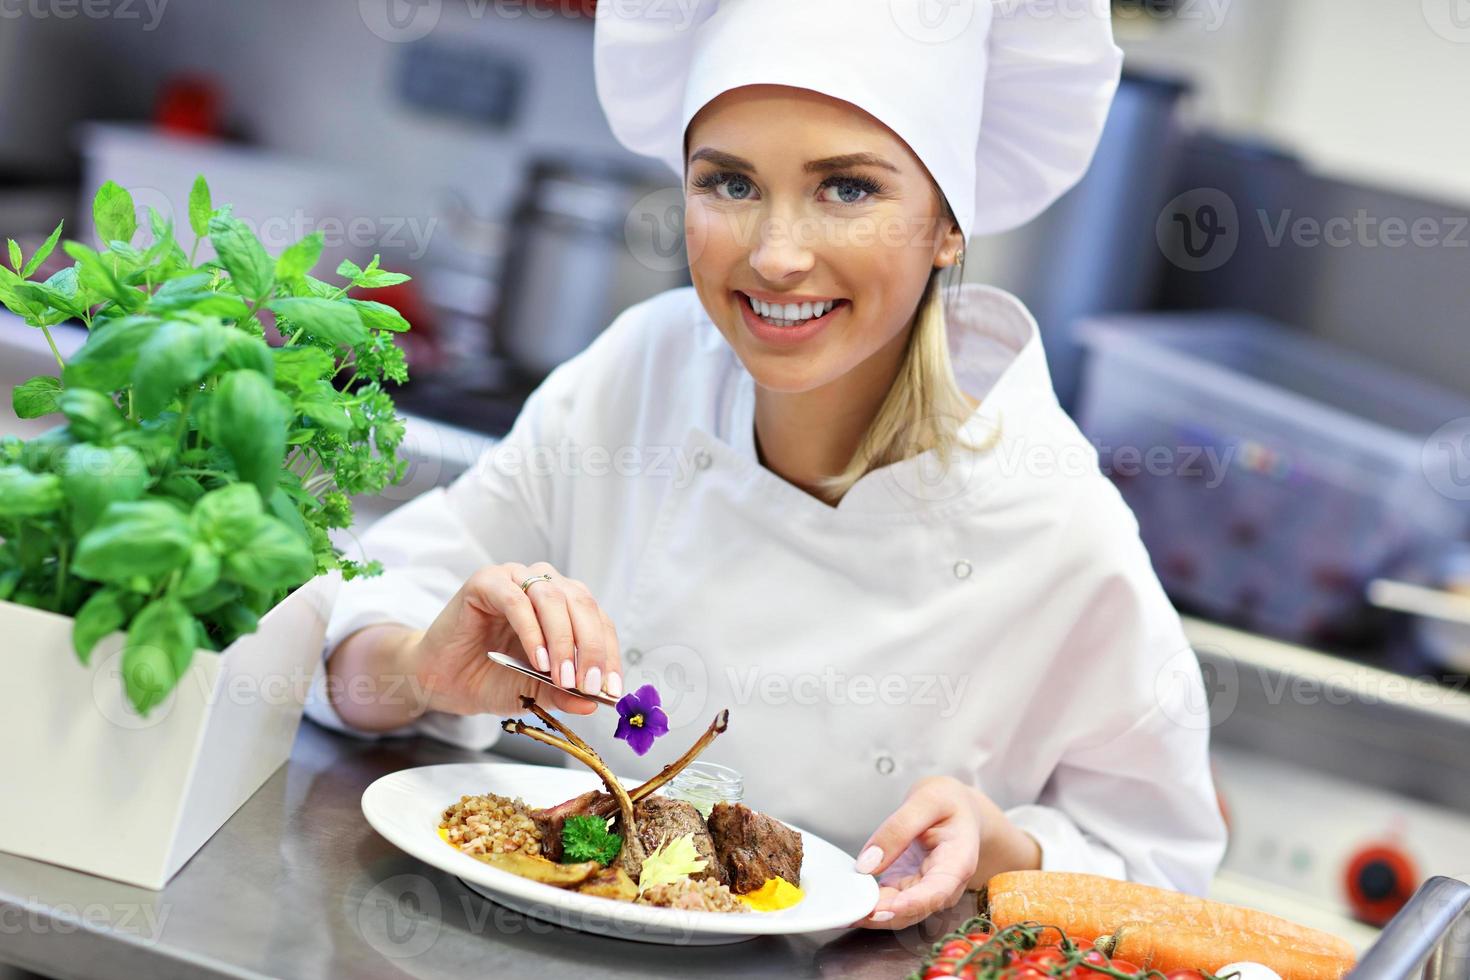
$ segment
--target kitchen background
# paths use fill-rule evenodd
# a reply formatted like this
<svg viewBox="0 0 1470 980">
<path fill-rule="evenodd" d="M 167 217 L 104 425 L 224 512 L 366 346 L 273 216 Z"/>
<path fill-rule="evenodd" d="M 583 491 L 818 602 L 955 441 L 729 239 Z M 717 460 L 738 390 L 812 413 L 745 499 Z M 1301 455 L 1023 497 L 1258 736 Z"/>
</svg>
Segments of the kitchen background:
<svg viewBox="0 0 1470 980">
<path fill-rule="evenodd" d="M 1058 389 L 1136 512 L 1159 574 L 1182 610 L 1211 684 L 1220 786 L 1234 836 L 1217 891 L 1363 938 L 1426 874 L 1470 872 L 1470 693 L 1470 113 L 1470 3 L 1453 0 L 1117 0 L 1114 16 L 1128 71 L 1091 175 L 1029 229 L 971 243 L 966 275 L 1018 291 L 1040 319 Z M 69 237 L 88 237 L 92 191 L 109 178 L 164 214 L 181 215 L 196 172 L 277 251 L 315 227 L 327 232 L 326 267 L 373 256 L 416 279 L 382 296 L 416 324 L 406 343 L 413 379 L 396 397 L 409 418 L 410 479 L 380 500 L 358 502 L 364 523 L 430 486 L 452 479 L 509 426 L 528 391 L 632 302 L 686 282 L 678 179 L 619 148 L 598 110 L 592 79 L 592 0 L 0 0 L 0 231 L 30 252 L 64 216 Z M 50 354 L 34 331 L 0 313 L 0 391 L 45 368 Z"/>
</svg>

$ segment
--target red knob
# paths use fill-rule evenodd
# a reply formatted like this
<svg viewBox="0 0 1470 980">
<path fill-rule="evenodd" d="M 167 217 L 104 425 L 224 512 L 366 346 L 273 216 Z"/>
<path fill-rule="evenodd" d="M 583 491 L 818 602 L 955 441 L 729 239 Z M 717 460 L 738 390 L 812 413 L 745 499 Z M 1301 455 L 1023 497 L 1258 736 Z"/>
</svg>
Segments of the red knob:
<svg viewBox="0 0 1470 980">
<path fill-rule="evenodd" d="M 1349 902 L 1355 915 L 1364 922 L 1377 926 L 1385 925 L 1410 898 L 1419 884 L 1419 874 L 1411 857 L 1401 848 L 1391 843 L 1374 843 L 1359 849 L 1348 862 L 1344 882 Z"/>
</svg>

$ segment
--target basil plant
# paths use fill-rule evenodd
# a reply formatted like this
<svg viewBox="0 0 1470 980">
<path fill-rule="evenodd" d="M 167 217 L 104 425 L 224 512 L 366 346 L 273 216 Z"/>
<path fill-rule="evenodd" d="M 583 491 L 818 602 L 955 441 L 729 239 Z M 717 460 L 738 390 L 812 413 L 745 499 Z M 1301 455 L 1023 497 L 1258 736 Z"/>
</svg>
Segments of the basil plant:
<svg viewBox="0 0 1470 980">
<path fill-rule="evenodd" d="M 55 416 L 57 426 L 27 441 L 12 435 L 0 440 L 0 599 L 73 617 L 73 646 L 84 665 L 100 637 L 126 629 L 121 676 L 130 702 L 143 715 L 170 694 L 198 649 L 218 651 L 257 628 L 258 618 L 311 577 L 336 569 L 348 578 L 381 570 L 346 559 L 330 542 L 327 530 L 352 524 L 351 494 L 373 494 L 402 479 L 407 465 L 396 456 L 405 429 L 383 384 L 407 380 L 405 360 L 392 338 L 410 325 L 389 305 L 347 295 L 408 280 L 404 275 L 343 262 L 335 285 L 310 275 L 322 252 L 322 233 L 314 232 L 273 258 L 229 206 L 215 208 L 202 175 L 189 195 L 188 220 L 195 241 L 186 255 L 170 223 L 149 207 L 150 238 L 139 244 L 135 205 L 129 192 L 109 181 L 95 195 L 94 216 L 100 251 L 71 240 L 60 245 L 75 263 L 40 282 L 30 279 L 61 239 L 61 227 L 29 258 L 9 240 L 9 269 L 0 264 L 0 302 L 46 336 L 59 373 L 31 378 L 13 389 L 13 409 L 21 420 Z M 68 320 L 81 321 L 89 335 L 71 358 L 63 360 L 49 328 Z M 268 310 L 285 344 L 267 344 L 261 317 Z M 199 241 L 207 237 L 217 257 L 196 265 Z"/>
</svg>

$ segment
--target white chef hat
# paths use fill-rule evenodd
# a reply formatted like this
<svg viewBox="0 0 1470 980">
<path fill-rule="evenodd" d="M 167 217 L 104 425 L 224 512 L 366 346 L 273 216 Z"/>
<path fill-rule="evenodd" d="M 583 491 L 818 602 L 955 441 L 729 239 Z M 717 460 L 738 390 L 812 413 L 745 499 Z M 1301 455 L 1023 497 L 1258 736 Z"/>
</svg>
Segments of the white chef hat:
<svg viewBox="0 0 1470 980">
<path fill-rule="evenodd" d="M 926 166 L 950 205 L 965 237 L 1008 230 L 1033 218 L 1081 178 L 1093 155 L 1118 81 L 1122 54 L 1112 40 L 1108 0 L 602 0 L 596 11 L 594 64 L 597 92 L 615 137 L 631 151 L 661 159 L 683 180 L 685 130 L 696 112 L 722 92 L 748 84 L 779 84 L 813 90 L 856 105 L 892 129 Z"/>
</svg>

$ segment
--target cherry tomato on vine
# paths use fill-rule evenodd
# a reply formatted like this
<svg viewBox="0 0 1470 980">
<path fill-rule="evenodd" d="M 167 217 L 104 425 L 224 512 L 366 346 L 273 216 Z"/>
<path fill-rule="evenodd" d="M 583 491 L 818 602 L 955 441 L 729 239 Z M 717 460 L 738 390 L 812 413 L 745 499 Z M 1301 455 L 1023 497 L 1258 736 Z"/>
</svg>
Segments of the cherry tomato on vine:
<svg viewBox="0 0 1470 980">
<path fill-rule="evenodd" d="M 948 941 L 941 949 L 939 955 L 942 958 L 951 958 L 962 957 L 968 954 L 973 949 L 973 945 L 968 941 L 961 939 Z"/>
<path fill-rule="evenodd" d="M 1043 946 L 1032 950 L 1023 955 L 1020 964 L 1033 966 L 1046 970 L 1065 964 L 1069 959 L 1057 946 Z"/>
</svg>

